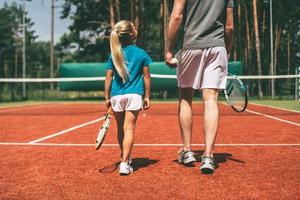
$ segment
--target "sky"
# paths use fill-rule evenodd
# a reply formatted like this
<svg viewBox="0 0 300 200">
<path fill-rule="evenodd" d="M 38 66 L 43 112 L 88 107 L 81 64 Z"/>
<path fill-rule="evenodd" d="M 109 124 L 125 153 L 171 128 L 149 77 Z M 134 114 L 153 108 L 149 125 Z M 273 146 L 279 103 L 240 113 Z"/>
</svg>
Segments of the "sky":
<svg viewBox="0 0 300 200">
<path fill-rule="evenodd" d="M 33 0 L 30 2 L 26 2 L 26 10 L 28 13 L 29 18 L 34 22 L 34 26 L 31 28 L 36 31 L 36 35 L 38 36 L 37 40 L 40 41 L 50 41 L 51 33 L 51 0 Z M 65 20 L 60 19 L 60 13 L 62 8 L 59 8 L 59 6 L 63 5 L 64 0 L 56 0 L 55 5 L 58 6 L 55 10 L 55 42 L 58 42 L 60 37 L 64 34 L 68 32 L 68 27 L 71 23 L 70 19 L 63 19 Z M 16 3 L 21 5 L 23 2 L 22 0 L 0 0 L 0 7 L 4 7 L 3 6 L 6 1 L 9 4 L 13 2 L 17 2 Z"/>
</svg>

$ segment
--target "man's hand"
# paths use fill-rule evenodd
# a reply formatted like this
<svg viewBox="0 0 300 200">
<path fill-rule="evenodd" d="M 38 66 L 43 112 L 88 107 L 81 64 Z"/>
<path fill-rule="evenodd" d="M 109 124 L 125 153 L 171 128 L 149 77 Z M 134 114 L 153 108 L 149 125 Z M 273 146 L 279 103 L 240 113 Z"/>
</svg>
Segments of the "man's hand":
<svg viewBox="0 0 300 200">
<path fill-rule="evenodd" d="M 177 67 L 177 63 L 176 59 L 173 58 L 173 53 L 169 51 L 166 51 L 165 56 L 165 61 L 167 65 L 171 68 L 175 68 Z"/>
</svg>

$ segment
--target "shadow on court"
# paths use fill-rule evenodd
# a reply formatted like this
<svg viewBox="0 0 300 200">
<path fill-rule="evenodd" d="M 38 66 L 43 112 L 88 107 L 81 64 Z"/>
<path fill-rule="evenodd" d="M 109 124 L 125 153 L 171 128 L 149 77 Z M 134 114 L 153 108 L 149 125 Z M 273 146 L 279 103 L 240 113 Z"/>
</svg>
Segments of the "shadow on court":
<svg viewBox="0 0 300 200">
<path fill-rule="evenodd" d="M 117 162 L 112 164 L 108 166 L 106 166 L 104 167 L 99 170 L 100 173 L 111 173 L 118 169 L 118 167 L 120 163 L 121 162 Z"/>
<path fill-rule="evenodd" d="M 233 158 L 233 155 L 229 153 L 214 153 L 215 168 L 217 169 L 218 168 L 220 163 L 226 163 L 228 161 L 232 161 L 244 164 L 245 162 L 241 160 L 239 160 L 235 158 Z M 194 151 L 197 162 L 201 162 L 201 156 L 203 155 L 204 151 L 205 150 L 196 150 L 198 151 Z"/>
<path fill-rule="evenodd" d="M 140 169 L 140 168 L 144 168 L 149 166 L 150 165 L 156 164 L 158 161 L 158 160 L 146 158 L 133 158 L 132 161 L 132 166 L 135 172 L 136 171 Z"/>
<path fill-rule="evenodd" d="M 219 164 L 221 163 L 225 163 L 229 160 L 230 161 L 232 161 L 244 164 L 246 162 L 233 158 L 233 155 L 229 153 L 214 153 L 215 169 L 219 168 Z M 203 155 L 204 151 L 205 150 L 197 150 L 192 152 L 196 153 L 195 154 L 196 162 L 200 162 L 201 164 L 201 156 Z M 196 165 L 194 164 L 189 164 L 184 166 L 188 167 L 196 167 Z M 175 162 L 179 164 L 177 159 L 175 160 L 172 161 Z"/>
<path fill-rule="evenodd" d="M 136 171 L 142 168 L 148 167 L 150 165 L 155 164 L 159 161 L 158 160 L 146 158 L 133 158 L 132 161 L 132 166 L 134 171 Z M 107 166 L 104 167 L 99 170 L 100 173 L 111 173 L 118 169 L 120 162 L 116 162 L 111 165 Z"/>
</svg>

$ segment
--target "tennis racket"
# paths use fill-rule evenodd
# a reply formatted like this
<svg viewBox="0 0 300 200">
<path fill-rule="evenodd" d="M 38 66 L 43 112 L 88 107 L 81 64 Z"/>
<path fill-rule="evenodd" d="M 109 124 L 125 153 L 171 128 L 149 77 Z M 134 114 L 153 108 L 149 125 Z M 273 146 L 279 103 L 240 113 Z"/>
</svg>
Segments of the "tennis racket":
<svg viewBox="0 0 300 200">
<path fill-rule="evenodd" d="M 104 140 L 106 135 L 109 128 L 111 119 L 112 111 L 111 107 L 110 107 L 107 112 L 105 116 L 104 121 L 98 133 L 98 135 L 96 139 L 96 150 L 98 150 L 101 146 Z"/>
<path fill-rule="evenodd" d="M 226 89 L 224 91 L 225 96 L 227 101 L 234 111 L 239 112 L 241 112 L 245 111 L 246 108 L 248 103 L 248 97 L 246 87 L 242 81 L 236 76 L 232 74 L 229 74 L 227 81 Z"/>
</svg>

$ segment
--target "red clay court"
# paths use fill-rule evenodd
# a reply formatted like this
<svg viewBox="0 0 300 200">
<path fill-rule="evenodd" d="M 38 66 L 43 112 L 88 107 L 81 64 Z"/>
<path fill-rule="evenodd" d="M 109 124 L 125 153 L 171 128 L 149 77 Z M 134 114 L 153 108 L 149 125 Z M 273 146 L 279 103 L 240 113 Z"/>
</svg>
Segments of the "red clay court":
<svg viewBox="0 0 300 200">
<path fill-rule="evenodd" d="M 0 149 L 1 153 L 0 190 L 0 199 L 177 199 L 300 199 L 300 113 L 250 104 L 247 111 L 240 114 L 235 112 L 228 106 L 224 104 L 220 105 L 221 118 L 215 156 L 217 168 L 213 175 L 202 175 L 199 170 L 200 161 L 199 157 L 203 151 L 202 115 L 203 111 L 202 104 L 196 103 L 193 108 L 195 114 L 194 118 L 193 147 L 197 155 L 198 161 L 194 167 L 185 167 L 177 163 L 177 152 L 180 148 L 181 141 L 177 119 L 177 103 L 153 103 L 149 111 L 140 113 L 135 138 L 135 146 L 132 154 L 134 173 L 125 177 L 119 176 L 117 166 L 119 159 L 119 150 L 116 137 L 116 124 L 114 120 L 101 150 L 95 151 L 94 144 L 97 133 L 103 119 L 104 105 L 100 103 L 52 103 L 0 108 Z"/>
</svg>

